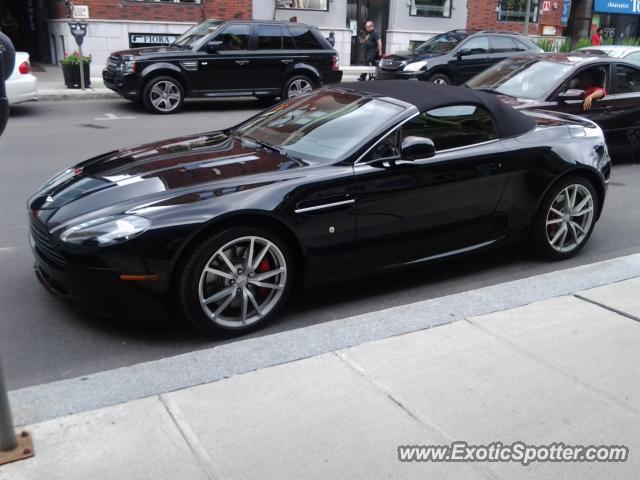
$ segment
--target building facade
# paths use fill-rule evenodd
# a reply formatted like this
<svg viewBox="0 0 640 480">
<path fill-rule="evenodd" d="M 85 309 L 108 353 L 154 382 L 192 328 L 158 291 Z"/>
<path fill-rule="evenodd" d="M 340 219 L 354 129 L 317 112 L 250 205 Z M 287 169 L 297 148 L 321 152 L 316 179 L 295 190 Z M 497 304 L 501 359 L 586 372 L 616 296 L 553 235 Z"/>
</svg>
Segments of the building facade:
<svg viewBox="0 0 640 480">
<path fill-rule="evenodd" d="M 640 37 L 640 0 L 574 0 L 572 8 L 573 21 L 566 33 L 575 39 L 588 38 L 601 26 L 604 30 L 603 36 L 617 44 Z"/>
<path fill-rule="evenodd" d="M 364 35 L 364 26 L 367 20 L 372 20 L 381 36 L 385 53 L 407 49 L 413 44 L 421 43 L 435 34 L 455 29 L 465 28 L 467 21 L 466 0 L 254 0 L 252 14 L 255 19 L 293 20 L 318 26 L 327 38 L 333 33 L 335 40 L 335 47 L 338 51 L 343 65 L 359 63 L 361 59 L 361 40 Z"/>
<path fill-rule="evenodd" d="M 468 17 L 467 26 L 471 29 L 494 30 L 508 31 L 524 33 L 527 4 L 527 0 L 468 0 Z M 554 0 L 550 1 L 538 0 L 531 0 L 530 4 L 529 17 L 528 35 L 539 36 L 558 37 L 562 35 L 563 30 L 569 19 L 566 14 L 570 5 L 570 0 Z"/>
</svg>

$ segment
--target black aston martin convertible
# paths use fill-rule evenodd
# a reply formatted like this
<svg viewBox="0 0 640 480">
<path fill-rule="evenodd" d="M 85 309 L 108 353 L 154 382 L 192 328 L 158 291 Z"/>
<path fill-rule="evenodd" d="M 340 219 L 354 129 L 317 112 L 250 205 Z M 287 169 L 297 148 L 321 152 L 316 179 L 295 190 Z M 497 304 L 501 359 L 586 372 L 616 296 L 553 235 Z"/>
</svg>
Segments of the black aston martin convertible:
<svg viewBox="0 0 640 480">
<path fill-rule="evenodd" d="M 281 103 L 235 127 L 112 152 L 87 160 L 53 177 L 29 202 L 30 239 L 36 259 L 36 275 L 52 293 L 107 315 L 157 318 L 173 307 L 203 331 L 226 334 L 247 332 L 275 317 L 294 287 L 320 284 L 475 251 L 513 241 L 528 240 L 536 253 L 552 260 L 570 257 L 585 245 L 602 210 L 610 171 L 610 160 L 600 127 L 585 119 L 558 113 L 513 110 L 489 93 L 401 80 L 325 88 Z"/>
</svg>

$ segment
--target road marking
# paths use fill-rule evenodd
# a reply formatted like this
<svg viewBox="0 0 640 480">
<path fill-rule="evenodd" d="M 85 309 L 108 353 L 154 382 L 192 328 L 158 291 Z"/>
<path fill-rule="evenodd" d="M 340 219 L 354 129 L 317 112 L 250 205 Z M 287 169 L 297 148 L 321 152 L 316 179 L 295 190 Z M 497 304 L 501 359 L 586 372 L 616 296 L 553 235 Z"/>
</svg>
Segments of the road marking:
<svg viewBox="0 0 640 480">
<path fill-rule="evenodd" d="M 0 247 L 0 253 L 10 253 L 14 251 L 15 249 L 15 247 Z"/>
<path fill-rule="evenodd" d="M 116 115 L 112 113 L 105 113 L 105 115 L 106 116 L 93 119 L 97 121 L 106 120 L 119 120 L 134 119 L 137 117 L 133 116 L 129 116 L 119 117 Z"/>
</svg>

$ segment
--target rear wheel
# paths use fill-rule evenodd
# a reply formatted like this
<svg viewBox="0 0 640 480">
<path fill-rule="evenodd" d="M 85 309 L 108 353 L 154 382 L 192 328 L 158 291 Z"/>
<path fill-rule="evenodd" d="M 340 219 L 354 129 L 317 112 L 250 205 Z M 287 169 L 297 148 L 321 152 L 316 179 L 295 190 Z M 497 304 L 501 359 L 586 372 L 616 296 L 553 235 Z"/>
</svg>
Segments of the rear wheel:
<svg viewBox="0 0 640 480">
<path fill-rule="evenodd" d="M 307 93 L 313 90 L 314 86 L 313 81 L 309 77 L 302 75 L 297 75 L 288 79 L 283 88 L 282 95 L 282 99 L 285 100 L 290 98 L 294 98 Z"/>
<path fill-rule="evenodd" d="M 450 78 L 446 75 L 441 73 L 437 73 L 428 77 L 428 81 L 438 85 L 448 85 L 452 84 Z"/>
<path fill-rule="evenodd" d="M 544 258 L 554 260 L 562 260 L 573 256 L 587 243 L 595 225 L 596 213 L 599 206 L 597 196 L 593 185 L 586 179 L 579 177 L 572 176 L 559 182 L 545 195 L 540 208 L 535 217 L 531 233 L 532 246 L 538 255 Z"/>
<path fill-rule="evenodd" d="M 206 333 L 228 336 L 242 334 L 255 330 L 275 317 L 290 293 L 294 273 L 293 260 L 287 244 L 277 235 L 265 229 L 249 227 L 233 227 L 200 244 L 189 257 L 180 273 L 177 290 L 179 303 L 186 318 L 195 326 Z"/>
<path fill-rule="evenodd" d="M 152 79 L 146 84 L 143 93 L 143 102 L 146 108 L 153 113 L 160 114 L 170 114 L 179 111 L 183 104 L 185 95 L 184 90 L 179 81 L 172 77 L 168 76 L 161 76 Z"/>
</svg>

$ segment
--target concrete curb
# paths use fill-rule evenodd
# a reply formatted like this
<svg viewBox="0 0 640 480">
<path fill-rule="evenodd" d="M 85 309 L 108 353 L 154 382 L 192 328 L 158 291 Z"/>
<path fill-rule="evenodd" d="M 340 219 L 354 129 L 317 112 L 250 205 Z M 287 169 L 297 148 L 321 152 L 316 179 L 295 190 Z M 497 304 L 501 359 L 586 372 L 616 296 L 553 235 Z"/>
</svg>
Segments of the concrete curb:
<svg viewBox="0 0 640 480">
<path fill-rule="evenodd" d="M 443 297 L 391 308 L 298 329 L 246 340 L 91 375 L 17 390 L 9 393 L 17 425 L 26 425 L 70 414 L 91 410 L 215 381 L 231 376 L 346 348 L 365 343 L 445 324 L 479 315 L 505 310 L 640 276 L 640 254 L 627 256 L 486 287 Z"/>
<path fill-rule="evenodd" d="M 100 100 L 122 98 L 114 92 L 106 90 L 95 90 L 75 91 L 72 93 L 63 90 L 57 91 L 40 90 L 38 93 L 38 101 L 55 101 L 78 100 Z"/>
</svg>

